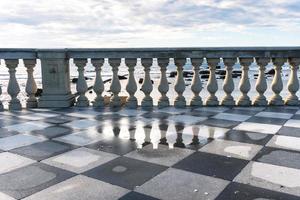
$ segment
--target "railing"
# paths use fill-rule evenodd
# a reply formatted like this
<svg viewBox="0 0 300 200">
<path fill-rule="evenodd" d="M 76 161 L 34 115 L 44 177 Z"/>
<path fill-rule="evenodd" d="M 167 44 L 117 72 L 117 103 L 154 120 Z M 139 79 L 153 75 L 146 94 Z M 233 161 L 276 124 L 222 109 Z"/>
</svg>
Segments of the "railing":
<svg viewBox="0 0 300 200">
<path fill-rule="evenodd" d="M 300 62 L 300 47 L 246 48 L 235 48 L 151 48 L 129 49 L 0 49 L 0 59 L 4 60 L 9 72 L 9 80 L 7 91 L 11 98 L 9 102 L 9 110 L 21 110 L 21 104 L 18 96 L 20 89 L 15 73 L 20 59 L 22 59 L 28 75 L 26 86 L 26 92 L 28 96 L 26 103 L 26 108 L 47 107 L 69 107 L 74 104 L 79 107 L 86 107 L 90 105 L 89 99 L 85 96 L 88 89 L 84 74 L 88 59 L 90 59 L 95 69 L 95 80 L 93 89 L 97 96 L 92 102 L 93 107 L 101 107 L 105 106 L 103 94 L 104 88 L 101 71 L 106 58 L 112 69 L 112 78 L 110 89 L 112 94 L 109 105 L 115 107 L 121 106 L 121 99 L 119 95 L 121 86 L 118 74 L 121 59 L 125 59 L 125 63 L 128 68 L 129 75 L 126 89 L 128 96 L 125 103 L 128 108 L 135 108 L 139 105 L 135 95 L 138 89 L 134 74 L 137 59 L 141 59 L 141 63 L 144 69 L 144 76 L 141 88 L 144 96 L 141 102 L 141 107 L 153 107 L 153 99 L 151 94 L 154 89 L 151 80 L 150 70 L 155 57 L 160 68 L 160 80 L 157 88 L 160 94 L 157 107 L 166 107 L 170 105 L 170 100 L 168 96 L 169 86 L 166 72 L 170 58 L 174 59 L 177 70 L 176 82 L 174 88 L 177 95 L 174 101 L 174 107 L 197 106 L 216 106 L 220 105 L 227 106 L 257 106 L 300 105 L 296 94 L 299 89 L 298 75 L 297 74 Z M 191 88 L 193 95 L 189 103 L 183 94 L 186 88 L 183 72 L 187 57 L 191 60 L 193 67 L 193 75 Z M 256 83 L 257 96 L 251 100 L 248 94 L 251 87 L 248 75 L 249 67 L 255 61 L 259 68 Z M 225 96 L 219 100 L 215 94 L 219 90 L 216 77 L 216 69 L 221 59 L 224 64 L 226 73 L 223 85 Z M 206 88 L 209 95 L 206 99 L 201 99 L 202 83 L 199 74 L 204 58 L 209 66 L 209 76 Z M 78 79 L 76 88 L 79 95 L 76 100 L 70 89 L 70 79 L 69 62 L 71 58 L 78 69 Z M 35 96 L 37 88 L 33 74 L 38 58 L 41 62 L 43 93 L 39 100 Z M 235 87 L 232 75 L 233 67 L 238 61 L 241 66 L 242 74 L 239 84 L 240 96 L 235 100 L 232 95 Z M 275 72 L 271 86 L 274 95 L 269 99 L 266 98 L 265 93 L 268 87 L 265 74 L 265 69 L 269 62 L 273 63 Z M 282 67 L 287 61 L 290 66 L 288 89 L 289 95 L 283 98 L 280 94 L 283 89 L 281 71 Z M 0 110 L 3 110 L 3 105 L 0 100 Z M 0 86 L 0 96 L 2 91 Z"/>
</svg>

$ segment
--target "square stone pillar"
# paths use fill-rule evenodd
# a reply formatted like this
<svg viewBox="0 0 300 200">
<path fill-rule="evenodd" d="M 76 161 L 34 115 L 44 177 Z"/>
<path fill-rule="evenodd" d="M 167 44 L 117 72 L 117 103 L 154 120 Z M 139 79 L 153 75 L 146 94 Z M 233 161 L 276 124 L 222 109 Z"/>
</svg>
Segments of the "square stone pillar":
<svg viewBox="0 0 300 200">
<path fill-rule="evenodd" d="M 75 100 L 74 95 L 71 94 L 70 85 L 69 57 L 68 59 L 65 50 L 40 50 L 38 53 L 38 57 L 41 61 L 42 79 L 42 83 L 43 91 L 41 96 L 38 102 L 38 107 L 43 108 L 51 108 L 68 107 L 73 106 Z"/>
</svg>

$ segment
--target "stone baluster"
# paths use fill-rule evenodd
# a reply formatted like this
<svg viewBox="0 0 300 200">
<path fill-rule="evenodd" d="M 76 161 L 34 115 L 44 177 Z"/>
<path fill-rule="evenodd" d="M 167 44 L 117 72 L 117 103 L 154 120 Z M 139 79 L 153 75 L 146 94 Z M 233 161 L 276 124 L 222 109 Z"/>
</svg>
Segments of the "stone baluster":
<svg viewBox="0 0 300 200">
<path fill-rule="evenodd" d="M 264 94 L 267 89 L 267 84 L 265 75 L 265 71 L 266 67 L 270 61 L 270 59 L 268 58 L 256 58 L 256 62 L 259 67 L 259 73 L 258 78 L 256 84 L 256 90 L 258 93 L 258 94 L 255 98 L 254 102 L 253 103 L 254 106 L 265 106 L 267 105 L 267 101 L 265 96 Z"/>
<path fill-rule="evenodd" d="M 16 69 L 19 63 L 19 60 L 15 59 L 6 59 L 5 62 L 6 66 L 9 70 L 9 81 L 7 89 L 8 94 L 11 96 L 11 99 L 9 103 L 9 110 L 21 110 L 22 108 L 21 104 L 18 98 L 17 97 L 20 91 L 19 85 L 16 78 L 15 73 L 16 75 Z"/>
<path fill-rule="evenodd" d="M 2 102 L 0 98 L 0 110 L 1 111 L 5 110 L 4 109 L 3 103 Z M 2 92 L 1 85 L 0 86 L 0 97 L 1 97 Z"/>
<path fill-rule="evenodd" d="M 201 58 L 191 58 L 191 62 L 193 66 L 193 70 L 194 72 L 193 76 L 191 89 L 194 95 L 192 99 L 191 98 L 190 106 L 202 106 L 203 103 L 201 98 L 199 95 L 202 89 L 202 84 L 201 80 L 199 76 L 200 66 L 202 65 L 203 59 Z"/>
<path fill-rule="evenodd" d="M 145 96 L 142 101 L 141 104 L 142 107 L 152 107 L 153 105 L 153 100 L 151 96 L 150 95 L 153 89 L 152 83 L 150 75 L 150 69 L 152 65 L 153 59 L 151 58 L 142 58 L 141 62 L 144 67 L 145 76 L 144 79 L 143 84 L 141 89 L 145 95 Z"/>
<path fill-rule="evenodd" d="M 222 100 L 221 103 L 221 105 L 226 106 L 233 106 L 235 105 L 235 101 L 232 95 L 231 95 L 234 90 L 234 84 L 232 76 L 233 65 L 234 66 L 237 60 L 236 58 L 223 58 L 223 62 L 226 68 L 226 74 L 223 86 L 223 89 L 226 95 L 225 96 Z"/>
<path fill-rule="evenodd" d="M 251 87 L 248 74 L 249 68 L 249 67 L 253 62 L 253 58 L 240 58 L 240 63 L 242 67 L 242 76 L 239 84 L 239 88 L 241 92 L 242 93 L 238 99 L 237 104 L 239 106 L 249 106 L 251 105 L 251 101 L 249 96 L 247 95 L 251 88 Z"/>
<path fill-rule="evenodd" d="M 281 71 L 282 67 L 286 61 L 286 59 L 284 58 L 273 58 L 272 61 L 274 65 L 275 70 L 275 74 L 272 82 L 272 86 L 271 87 L 274 94 L 271 98 L 269 102 L 269 105 L 279 106 L 284 104 L 284 103 L 281 96 L 280 95 L 281 90 L 282 92 L 283 86 L 281 75 Z"/>
<path fill-rule="evenodd" d="M 169 65 L 169 59 L 167 58 L 158 58 L 158 64 L 160 67 L 161 72 L 161 76 L 159 84 L 158 89 L 161 94 L 161 96 L 158 101 L 158 106 L 159 108 L 168 107 L 170 103 L 169 104 L 169 99 L 166 94 L 169 90 L 169 86 L 166 74 L 168 63 Z"/>
<path fill-rule="evenodd" d="M 97 96 L 96 97 L 92 103 L 93 105 L 93 107 L 102 107 L 105 105 L 104 100 L 104 96 L 103 98 L 102 94 L 104 90 L 104 86 L 101 74 L 101 67 L 102 67 L 104 63 L 104 59 L 91 59 L 91 62 L 94 67 L 95 67 L 95 71 L 96 75 L 94 84 L 93 89 Z"/>
<path fill-rule="evenodd" d="M 209 106 L 216 106 L 220 103 L 219 102 L 215 94 L 217 92 L 218 88 L 218 86 L 215 73 L 216 67 L 219 64 L 220 60 L 219 58 L 207 58 L 207 61 L 209 68 L 210 73 L 207 85 L 207 89 L 209 93 L 209 95 L 207 99 L 206 100 L 206 105 Z"/>
<path fill-rule="evenodd" d="M 33 75 L 34 69 L 34 68 L 36 65 L 36 59 L 24 59 L 24 64 L 27 69 L 27 75 L 26 90 L 25 88 L 27 95 L 28 93 L 29 98 L 27 99 L 26 106 L 28 108 L 36 108 L 37 106 L 37 99 L 35 96 L 35 95 L 37 91 L 37 86 Z"/>
<path fill-rule="evenodd" d="M 74 59 L 74 63 L 77 67 L 78 74 L 78 78 L 76 86 L 76 89 L 79 95 L 79 96 L 77 99 L 76 106 L 81 107 L 85 107 L 89 106 L 89 101 L 85 94 L 87 92 L 88 88 L 87 83 L 84 76 L 84 69 L 87 63 L 87 59 Z"/>
<path fill-rule="evenodd" d="M 137 90 L 137 86 L 136 81 L 134 75 L 134 73 L 135 67 L 137 63 L 137 59 L 135 58 L 126 58 L 125 60 L 125 64 L 127 65 L 129 73 L 129 76 L 126 88 L 127 93 L 128 91 L 129 96 L 126 101 L 126 106 L 129 108 L 137 108 L 138 104 L 137 102 L 137 98 L 133 95 L 135 94 Z"/>
<path fill-rule="evenodd" d="M 287 61 L 289 61 L 291 71 L 288 83 L 288 89 L 290 94 L 289 95 L 285 101 L 285 103 L 286 105 L 295 106 L 299 105 L 299 100 L 296 94 L 299 89 L 299 82 L 297 74 L 297 71 L 299 67 L 300 63 L 300 58 L 291 58 Z"/>
<path fill-rule="evenodd" d="M 174 102 L 174 106 L 178 108 L 181 108 L 186 106 L 186 101 L 184 95 L 183 97 L 183 93 L 185 90 L 185 83 L 183 75 L 183 67 L 185 64 L 187 59 L 183 58 L 176 59 L 178 58 L 175 59 L 175 64 L 177 68 L 177 77 L 175 85 L 175 90 L 177 93 L 178 94 Z"/>
<path fill-rule="evenodd" d="M 118 69 L 121 63 L 121 59 L 119 58 L 111 58 L 109 59 L 109 63 L 112 67 L 112 69 L 113 75 L 112 80 L 110 88 L 110 90 L 112 93 L 113 94 L 110 100 L 110 106 L 113 107 L 120 107 L 121 105 L 121 98 L 117 95 L 119 94 L 121 90 L 121 86 L 118 75 Z"/>
</svg>

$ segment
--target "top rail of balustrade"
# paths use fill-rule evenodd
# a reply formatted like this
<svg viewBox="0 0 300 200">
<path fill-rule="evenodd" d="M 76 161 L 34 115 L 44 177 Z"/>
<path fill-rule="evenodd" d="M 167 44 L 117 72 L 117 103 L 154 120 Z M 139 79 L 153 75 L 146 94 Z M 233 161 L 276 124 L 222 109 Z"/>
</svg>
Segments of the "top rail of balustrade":
<svg viewBox="0 0 300 200">
<path fill-rule="evenodd" d="M 203 47 L 199 48 L 195 47 L 187 47 L 185 48 L 75 48 L 53 49 L 35 49 L 13 48 L 0 48 L 0 59 L 32 59 L 41 58 L 46 52 L 49 57 L 53 52 L 53 56 L 56 53 L 65 53 L 66 58 L 196 58 L 200 57 L 213 58 L 224 58 L 247 57 L 271 57 L 269 58 L 278 57 L 287 58 L 294 57 L 300 57 L 300 47 Z"/>
</svg>

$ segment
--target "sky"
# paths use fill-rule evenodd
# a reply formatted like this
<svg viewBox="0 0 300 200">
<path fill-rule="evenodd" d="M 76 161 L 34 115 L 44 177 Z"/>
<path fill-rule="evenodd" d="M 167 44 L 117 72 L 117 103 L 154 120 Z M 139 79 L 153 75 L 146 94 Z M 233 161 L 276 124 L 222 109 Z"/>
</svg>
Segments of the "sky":
<svg viewBox="0 0 300 200">
<path fill-rule="evenodd" d="M 132 47 L 214 47 L 237 46 L 300 46 L 300 0 L 131 0 L 7 0 L 0 0 L 0 48 L 91 48 Z"/>
</svg>

